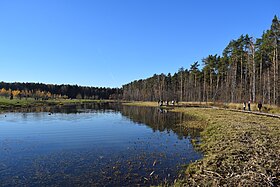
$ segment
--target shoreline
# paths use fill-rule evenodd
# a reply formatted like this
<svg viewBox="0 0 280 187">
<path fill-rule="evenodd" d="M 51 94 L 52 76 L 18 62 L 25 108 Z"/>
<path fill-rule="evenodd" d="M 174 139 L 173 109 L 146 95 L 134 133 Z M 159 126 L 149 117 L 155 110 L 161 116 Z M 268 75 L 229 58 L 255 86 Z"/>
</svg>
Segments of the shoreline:
<svg viewBox="0 0 280 187">
<path fill-rule="evenodd" d="M 262 113 L 246 112 L 235 109 L 231 109 L 219 108 L 215 106 L 197 106 L 197 103 L 179 103 L 179 105 L 171 106 L 161 106 L 174 112 L 180 112 L 195 116 L 198 120 L 189 123 L 187 122 L 183 123 L 187 130 L 188 125 L 202 129 L 200 142 L 193 142 L 194 146 L 203 153 L 204 157 L 188 165 L 185 171 L 185 175 L 184 179 L 179 179 L 175 181 L 174 186 L 242 186 L 247 185 L 260 186 L 276 186 L 280 185 L 280 167 L 280 145 L 277 144 L 280 142 L 280 119 L 272 116 L 260 115 Z M 43 101 L 30 102 L 28 106 L 23 103 L 10 104 L 12 109 L 26 107 L 46 106 L 63 105 L 79 103 L 114 102 L 119 102 L 126 105 L 153 107 L 158 107 L 157 102 L 137 102 L 106 100 L 51 100 L 49 101 Z M 0 101 L 0 113 L 5 112 L 2 107 L 2 103 Z"/>
<path fill-rule="evenodd" d="M 206 106 L 203 106 L 191 103 L 188 108 L 184 102 L 185 106 L 172 106 L 171 111 L 184 113 L 192 115 L 200 119 L 196 124 L 192 124 L 192 127 L 202 128 L 201 137 L 201 142 L 193 142 L 195 147 L 204 154 L 203 158 L 192 163 L 187 166 L 184 179 L 175 181 L 174 186 L 276 186 L 280 185 L 280 167 L 280 145 L 278 145 L 280 141 L 280 123 L 279 116 L 276 117 L 269 113 L 249 112 L 231 108 L 230 109 Z M 157 107 L 157 102 L 133 102 L 126 105 Z M 164 109 L 169 106 L 163 106 Z"/>
<path fill-rule="evenodd" d="M 23 108 L 36 107 L 53 106 L 66 105 L 77 104 L 96 103 L 116 102 L 119 102 L 115 100 L 96 100 L 76 99 L 64 99 L 46 100 L 42 100 L 26 99 L 28 100 L 22 99 L 16 99 L 10 100 L 6 98 L 0 98 L 0 113 L 4 113 L 2 112 L 17 110 Z"/>
</svg>

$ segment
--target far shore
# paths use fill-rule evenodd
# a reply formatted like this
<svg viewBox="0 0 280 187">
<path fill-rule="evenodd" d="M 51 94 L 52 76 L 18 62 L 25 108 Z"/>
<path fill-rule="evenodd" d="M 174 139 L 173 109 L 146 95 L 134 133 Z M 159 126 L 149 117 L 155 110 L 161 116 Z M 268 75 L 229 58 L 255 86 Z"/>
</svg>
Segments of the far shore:
<svg viewBox="0 0 280 187">
<path fill-rule="evenodd" d="M 144 106 L 157 107 L 160 105 L 156 102 L 152 101 L 136 101 L 116 100 L 112 100 L 106 99 L 108 100 L 98 99 L 94 100 L 90 99 L 56 99 L 40 100 L 36 100 L 33 98 L 24 99 L 15 98 L 11 100 L 5 97 L 0 97 L 0 111 L 3 111 L 7 109 L 11 109 L 24 107 L 49 106 L 55 105 L 74 104 L 88 103 L 105 102 L 119 102 L 125 105 Z M 202 107 L 209 108 L 207 107 L 215 108 L 228 109 L 243 110 L 243 103 L 232 103 L 210 102 L 180 102 L 173 105 L 169 102 L 168 106 L 164 103 L 161 107 Z M 261 112 L 275 114 L 280 114 L 280 107 L 272 105 L 264 104 Z M 251 103 L 251 111 L 258 111 L 257 107 L 257 103 Z M 248 111 L 247 107 L 245 111 Z"/>
<path fill-rule="evenodd" d="M 32 98 L 24 99 L 20 99 L 16 98 L 11 100 L 8 98 L 0 97 L 0 112 L 11 111 L 15 109 L 25 108 L 30 107 L 52 106 L 60 105 L 79 104 L 91 103 L 110 102 L 118 102 L 115 100 L 100 100 L 80 99 L 58 99 L 40 100 L 36 100 Z"/>
</svg>

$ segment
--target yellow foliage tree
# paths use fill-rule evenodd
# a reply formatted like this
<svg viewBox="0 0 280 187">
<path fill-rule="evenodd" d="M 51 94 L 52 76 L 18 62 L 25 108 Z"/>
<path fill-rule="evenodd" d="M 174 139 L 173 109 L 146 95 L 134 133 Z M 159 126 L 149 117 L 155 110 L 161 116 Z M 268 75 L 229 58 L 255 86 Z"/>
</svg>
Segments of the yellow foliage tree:
<svg viewBox="0 0 280 187">
<path fill-rule="evenodd" d="M 3 96 L 7 97 L 8 95 L 8 91 L 4 88 L 3 87 L 0 91 L 0 95 Z"/>
<path fill-rule="evenodd" d="M 18 90 L 17 90 L 13 90 L 12 93 L 14 97 L 16 97 L 22 92 Z"/>
</svg>

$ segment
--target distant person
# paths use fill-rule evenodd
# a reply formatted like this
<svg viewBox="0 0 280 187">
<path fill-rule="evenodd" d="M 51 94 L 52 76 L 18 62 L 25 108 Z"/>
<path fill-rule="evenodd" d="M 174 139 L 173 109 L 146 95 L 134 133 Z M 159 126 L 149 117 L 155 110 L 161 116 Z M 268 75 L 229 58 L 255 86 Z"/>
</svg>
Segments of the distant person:
<svg viewBox="0 0 280 187">
<path fill-rule="evenodd" d="M 261 112 L 262 104 L 261 100 L 258 104 L 258 108 L 259 112 Z"/>
<path fill-rule="evenodd" d="M 245 112 L 246 108 L 246 102 L 243 102 L 243 109 Z"/>
<path fill-rule="evenodd" d="M 163 104 L 163 101 L 161 99 L 160 101 L 160 106 L 164 105 Z"/>
<path fill-rule="evenodd" d="M 166 109 L 160 108 L 159 109 L 159 113 L 167 113 L 168 111 Z"/>
<path fill-rule="evenodd" d="M 251 111 L 250 104 L 250 99 L 248 102 L 248 111 Z"/>
<path fill-rule="evenodd" d="M 174 104 L 174 100 L 173 99 L 171 103 L 172 103 L 173 106 Z"/>
</svg>

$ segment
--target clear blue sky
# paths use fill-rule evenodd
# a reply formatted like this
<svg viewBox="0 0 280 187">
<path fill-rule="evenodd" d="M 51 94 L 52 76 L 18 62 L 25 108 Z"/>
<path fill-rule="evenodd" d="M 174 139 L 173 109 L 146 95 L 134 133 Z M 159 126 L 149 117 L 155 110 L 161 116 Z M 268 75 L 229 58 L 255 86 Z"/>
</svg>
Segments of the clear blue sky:
<svg viewBox="0 0 280 187">
<path fill-rule="evenodd" d="M 223 0 L 95 0 L 0 0 L 0 81 L 15 82 L 37 82 L 63 84 L 73 84 L 93 86 L 118 87 L 133 80 L 150 77 L 155 73 L 174 73 L 181 67 L 189 68 L 190 64 L 203 58 L 210 54 L 220 54 L 231 39 L 236 39 L 242 34 L 249 34 L 255 37 L 260 37 L 263 31 L 269 28 L 274 15 L 280 15 L 280 0 L 234 0 L 229 1 Z"/>
</svg>

